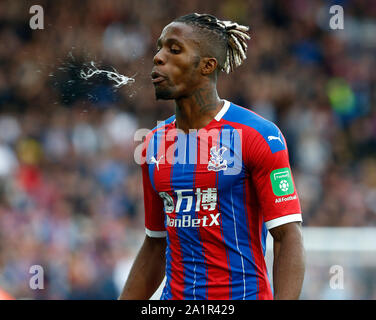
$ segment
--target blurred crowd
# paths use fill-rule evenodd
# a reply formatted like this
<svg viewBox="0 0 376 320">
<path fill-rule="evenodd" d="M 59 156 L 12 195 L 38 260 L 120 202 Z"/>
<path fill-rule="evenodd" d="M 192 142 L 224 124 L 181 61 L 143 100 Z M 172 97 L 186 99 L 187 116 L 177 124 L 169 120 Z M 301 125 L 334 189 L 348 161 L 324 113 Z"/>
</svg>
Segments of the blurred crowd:
<svg viewBox="0 0 376 320">
<path fill-rule="evenodd" d="M 176 17 L 190 12 L 211 13 L 225 20 L 233 20 L 250 26 L 251 38 L 247 61 L 231 75 L 221 75 L 218 84 L 220 97 L 251 109 L 277 124 L 286 137 L 295 179 L 302 206 L 305 226 L 376 226 L 376 51 L 376 2 L 371 0 L 334 1 L 304 0 L 248 1 L 244 0 L 208 1 L 87 0 L 83 1 L 37 1 L 44 8 L 44 30 L 32 30 L 29 25 L 31 1 L 1 0 L 0 5 L 0 149 L 0 286 L 17 298 L 68 299 L 116 299 L 124 282 L 124 271 L 128 269 L 143 236 L 143 199 L 140 171 L 134 160 L 134 131 L 139 128 L 153 128 L 158 120 L 164 120 L 174 112 L 172 102 L 155 101 L 150 75 L 157 40 L 163 27 Z M 109 71 L 112 67 L 122 74 L 135 77 L 135 83 L 117 89 L 105 78 L 88 81 L 81 80 L 78 73 L 92 61 Z M 345 14 L 344 30 L 331 30 L 329 26 L 331 4 L 342 4 Z M 44 272 L 44 290 L 30 290 L 31 265 L 42 265 Z"/>
</svg>

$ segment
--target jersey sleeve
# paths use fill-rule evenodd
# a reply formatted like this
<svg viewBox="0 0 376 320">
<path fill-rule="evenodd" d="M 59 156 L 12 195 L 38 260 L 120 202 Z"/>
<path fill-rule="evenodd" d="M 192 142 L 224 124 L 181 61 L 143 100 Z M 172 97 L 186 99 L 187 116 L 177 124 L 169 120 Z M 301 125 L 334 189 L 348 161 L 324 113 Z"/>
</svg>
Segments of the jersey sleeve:
<svg viewBox="0 0 376 320">
<path fill-rule="evenodd" d="M 250 171 L 252 183 L 255 189 L 265 224 L 268 230 L 284 224 L 297 221 L 302 222 L 302 217 L 300 204 L 289 162 L 288 150 L 285 140 L 279 130 L 278 136 L 280 139 L 266 139 L 262 135 L 256 134 L 248 141 L 245 147 L 245 159 Z"/>
<path fill-rule="evenodd" d="M 145 218 L 145 230 L 146 234 L 150 237 L 155 237 L 159 238 L 166 237 L 167 232 L 166 231 L 164 221 L 164 207 L 163 202 L 152 186 L 149 176 L 148 163 L 141 164 L 142 172 L 142 176 L 144 196 Z"/>
</svg>

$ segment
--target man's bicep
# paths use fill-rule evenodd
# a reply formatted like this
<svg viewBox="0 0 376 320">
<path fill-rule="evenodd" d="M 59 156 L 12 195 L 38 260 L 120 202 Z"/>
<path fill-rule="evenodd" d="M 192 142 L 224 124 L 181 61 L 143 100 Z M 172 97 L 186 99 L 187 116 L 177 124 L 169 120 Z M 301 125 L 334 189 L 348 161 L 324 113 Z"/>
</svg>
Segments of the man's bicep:
<svg viewBox="0 0 376 320">
<path fill-rule="evenodd" d="M 274 241 L 277 242 L 281 242 L 284 237 L 289 236 L 297 236 L 300 238 L 302 237 L 302 233 L 301 222 L 291 222 L 293 223 L 289 223 L 285 224 L 269 229 L 269 231 L 272 236 Z"/>
</svg>

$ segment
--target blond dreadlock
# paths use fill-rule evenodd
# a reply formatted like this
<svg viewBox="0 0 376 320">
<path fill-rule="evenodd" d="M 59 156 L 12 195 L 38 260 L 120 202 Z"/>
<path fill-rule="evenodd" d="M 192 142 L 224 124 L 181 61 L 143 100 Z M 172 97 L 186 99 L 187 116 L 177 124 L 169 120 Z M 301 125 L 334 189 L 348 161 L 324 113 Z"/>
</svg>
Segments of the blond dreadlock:
<svg viewBox="0 0 376 320">
<path fill-rule="evenodd" d="M 215 34 L 221 43 L 225 45 L 225 55 L 224 60 L 220 65 L 221 70 L 227 73 L 233 72 L 235 68 L 241 65 L 246 58 L 246 54 L 248 46 L 246 41 L 250 39 L 250 37 L 248 33 L 249 27 L 241 25 L 235 22 L 229 21 L 222 21 L 210 14 L 203 14 L 193 13 L 181 17 L 175 20 L 175 22 L 181 22 L 196 26 L 210 33 Z"/>
</svg>

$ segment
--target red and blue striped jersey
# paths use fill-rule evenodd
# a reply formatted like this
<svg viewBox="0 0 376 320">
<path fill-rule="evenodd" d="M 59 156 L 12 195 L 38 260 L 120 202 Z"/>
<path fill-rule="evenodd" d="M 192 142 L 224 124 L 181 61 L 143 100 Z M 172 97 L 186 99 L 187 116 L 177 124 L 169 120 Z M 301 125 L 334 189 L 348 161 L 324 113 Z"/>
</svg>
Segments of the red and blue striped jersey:
<svg viewBox="0 0 376 320">
<path fill-rule="evenodd" d="M 142 169 L 144 194 L 146 234 L 151 237 L 166 237 L 166 283 L 160 299 L 274 299 L 265 262 L 267 230 L 286 223 L 302 220 L 300 204 L 291 172 L 286 141 L 276 125 L 247 109 L 226 101 L 221 110 L 211 122 L 203 128 L 185 133 L 177 129 L 174 115 L 161 123 L 148 134 L 143 144 Z"/>
</svg>

